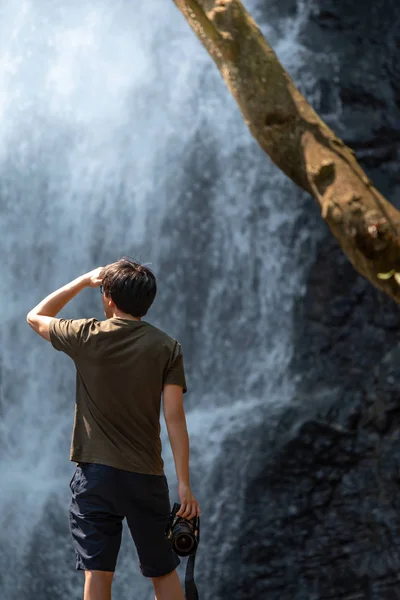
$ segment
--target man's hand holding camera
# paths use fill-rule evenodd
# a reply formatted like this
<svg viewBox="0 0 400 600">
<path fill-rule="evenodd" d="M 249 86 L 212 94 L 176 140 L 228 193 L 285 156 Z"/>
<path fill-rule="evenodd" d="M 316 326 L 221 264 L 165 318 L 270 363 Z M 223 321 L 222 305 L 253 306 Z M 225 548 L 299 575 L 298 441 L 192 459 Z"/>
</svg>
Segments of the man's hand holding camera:
<svg viewBox="0 0 400 600">
<path fill-rule="evenodd" d="M 180 482 L 178 486 L 178 493 L 181 505 L 181 508 L 176 515 L 189 520 L 195 517 L 200 517 L 200 509 L 197 501 L 191 489 L 189 484 L 184 483 Z"/>
</svg>

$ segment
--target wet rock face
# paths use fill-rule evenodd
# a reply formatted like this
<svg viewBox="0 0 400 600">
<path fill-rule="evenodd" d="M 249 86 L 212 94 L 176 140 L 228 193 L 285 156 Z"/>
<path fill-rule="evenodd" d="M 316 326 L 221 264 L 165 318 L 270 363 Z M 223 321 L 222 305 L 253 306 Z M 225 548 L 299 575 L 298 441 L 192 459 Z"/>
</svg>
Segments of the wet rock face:
<svg viewBox="0 0 400 600">
<path fill-rule="evenodd" d="M 323 421 L 311 420 L 299 425 L 296 435 L 268 460 L 268 448 L 264 445 L 264 465 L 248 489 L 246 515 L 242 525 L 242 535 L 239 541 L 240 563 L 244 565 L 240 586 L 225 596 L 241 599 L 254 598 L 295 598 L 299 600 L 315 600 L 325 598 L 395 599 L 398 582 L 398 569 L 400 562 L 398 516 L 400 501 L 398 493 L 399 479 L 399 437 L 397 431 L 391 436 L 368 432 L 362 429 L 353 430 L 330 425 Z"/>
<path fill-rule="evenodd" d="M 316 258 L 306 282 L 307 290 L 304 301 L 298 302 L 295 311 L 296 327 L 294 333 L 295 350 L 292 367 L 300 382 L 299 388 L 306 390 L 320 387 L 341 390 L 339 403 L 342 407 L 347 391 L 351 393 L 351 403 L 354 404 L 354 394 L 360 395 L 369 393 L 371 384 L 370 379 L 372 372 L 380 373 L 382 358 L 397 344 L 400 325 L 400 312 L 398 306 L 389 298 L 375 289 L 355 271 L 337 244 L 333 237 L 328 235 L 320 244 Z"/>
<path fill-rule="evenodd" d="M 236 546 L 229 555 L 230 577 L 220 590 L 221 598 L 235 597 L 239 600 L 254 598 L 310 600 L 339 599 L 395 600 L 398 596 L 398 574 L 400 566 L 400 405 L 398 387 L 400 348 L 394 344 L 376 360 L 371 361 L 368 369 L 367 360 L 361 386 L 354 377 L 351 390 L 351 375 L 346 383 L 330 390 L 318 383 L 313 386 L 311 379 L 299 387 L 295 403 L 267 433 L 268 422 L 251 432 L 249 439 L 261 440 L 253 452 L 244 502 L 240 507 L 240 527 Z M 318 369 L 309 368 L 318 376 Z"/>
<path fill-rule="evenodd" d="M 290 374 L 297 381 L 295 402 L 277 424 L 271 438 L 271 423 L 265 423 L 249 433 L 249 438 L 262 440 L 253 450 L 252 467 L 248 472 L 245 500 L 240 508 L 240 533 L 236 547 L 229 556 L 230 571 L 219 587 L 220 598 L 300 600 L 345 599 L 392 600 L 399 598 L 400 546 L 400 319 L 400 308 L 357 274 L 322 221 L 318 224 L 321 240 L 307 278 L 305 296 L 299 299 L 294 310 L 294 351 Z M 315 107 L 345 142 L 354 148 L 361 164 L 384 194 L 396 205 L 400 205 L 400 172 L 398 168 L 400 132 L 400 77 L 398 64 L 400 11 L 395 1 L 337 3 L 330 0 L 314 2 L 301 36 L 302 42 L 314 52 L 335 54 L 336 71 L 316 73 L 320 93 Z M 315 209 L 310 201 L 309 214 Z"/>
<path fill-rule="evenodd" d="M 328 57 L 336 57 L 336 69 L 333 81 L 329 81 L 329 73 L 321 73 L 320 82 L 324 89 L 325 103 L 329 105 L 329 94 L 335 86 L 342 105 L 341 121 L 348 140 L 356 150 L 373 150 L 382 145 L 386 145 L 387 153 L 375 153 L 374 166 L 377 161 L 386 162 L 393 160 L 397 153 L 395 143 L 399 140 L 400 128 L 398 113 L 400 102 L 400 70 L 396 58 L 399 48 L 400 41 L 398 4 L 392 0 L 382 0 L 376 3 L 359 1 L 338 3 L 333 0 L 314 0 L 310 6 L 309 20 L 301 35 L 301 42 L 314 51 L 321 52 Z"/>
</svg>

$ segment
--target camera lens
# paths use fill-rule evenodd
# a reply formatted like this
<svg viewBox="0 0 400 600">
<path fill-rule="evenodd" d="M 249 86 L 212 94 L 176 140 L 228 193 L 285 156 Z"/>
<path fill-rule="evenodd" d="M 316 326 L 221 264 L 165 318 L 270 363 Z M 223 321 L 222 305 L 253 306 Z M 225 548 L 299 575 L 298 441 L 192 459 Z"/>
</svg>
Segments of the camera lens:
<svg viewBox="0 0 400 600">
<path fill-rule="evenodd" d="M 185 554 L 190 552 L 193 548 L 195 543 L 195 541 L 192 536 L 185 533 L 182 533 L 177 536 L 174 541 L 174 544 L 177 552 L 185 553 Z"/>
</svg>

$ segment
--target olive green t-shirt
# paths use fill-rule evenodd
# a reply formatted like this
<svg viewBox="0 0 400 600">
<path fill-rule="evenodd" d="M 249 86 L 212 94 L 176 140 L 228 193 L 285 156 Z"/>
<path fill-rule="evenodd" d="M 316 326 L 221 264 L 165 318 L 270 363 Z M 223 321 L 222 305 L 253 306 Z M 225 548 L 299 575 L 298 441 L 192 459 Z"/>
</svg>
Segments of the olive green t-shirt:
<svg viewBox="0 0 400 600">
<path fill-rule="evenodd" d="M 159 475 L 163 475 L 163 462 L 161 454 L 160 425 L 161 393 L 165 384 L 178 384 L 186 393 L 186 385 L 181 346 L 178 342 L 159 329 L 144 321 L 136 321 L 114 317 L 103 321 L 94 318 L 74 320 L 68 319 L 53 319 L 49 325 L 50 340 L 54 348 L 65 353 L 74 361 L 76 369 L 76 400 L 70 459 L 76 462 L 90 462 L 99 463 L 134 472 Z"/>
</svg>

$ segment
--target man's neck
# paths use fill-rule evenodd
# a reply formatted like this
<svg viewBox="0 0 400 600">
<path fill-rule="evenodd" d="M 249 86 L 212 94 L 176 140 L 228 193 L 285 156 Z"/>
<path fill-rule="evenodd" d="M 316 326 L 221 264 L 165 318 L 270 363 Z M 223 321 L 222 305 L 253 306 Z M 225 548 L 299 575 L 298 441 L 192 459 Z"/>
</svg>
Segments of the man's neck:
<svg viewBox="0 0 400 600">
<path fill-rule="evenodd" d="M 119 312 L 117 313 L 113 313 L 113 318 L 118 318 L 127 320 L 138 321 L 139 321 L 140 323 L 141 319 L 140 317 L 136 318 L 131 315 Z"/>
</svg>

